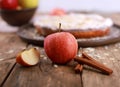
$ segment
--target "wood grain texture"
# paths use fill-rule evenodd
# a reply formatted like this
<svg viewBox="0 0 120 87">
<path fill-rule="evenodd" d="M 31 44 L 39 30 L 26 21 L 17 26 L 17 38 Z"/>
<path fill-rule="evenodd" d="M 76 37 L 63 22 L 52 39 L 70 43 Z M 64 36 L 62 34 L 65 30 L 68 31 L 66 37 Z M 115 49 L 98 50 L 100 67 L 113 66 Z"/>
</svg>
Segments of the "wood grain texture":
<svg viewBox="0 0 120 87">
<path fill-rule="evenodd" d="M 81 74 L 76 74 L 74 70 L 74 68 L 75 64 L 72 62 L 66 65 L 55 65 L 47 58 L 43 48 L 37 47 L 40 50 L 41 54 L 41 58 L 40 62 L 36 66 L 30 67 L 22 67 L 21 65 L 17 64 L 16 64 L 14 59 L 6 60 L 1 60 L 1 59 L 14 58 L 15 58 L 16 54 L 17 53 L 26 47 L 27 44 L 22 41 L 15 33 L 0 33 L 0 83 L 0 87 L 120 87 L 120 63 L 120 43 L 113 44 L 108 46 L 104 46 L 91 48 L 92 47 L 83 48 L 83 50 L 90 54 L 93 57 L 100 62 L 104 64 L 110 68 L 113 69 L 113 74 L 109 75 L 111 76 L 105 75 L 94 69 L 90 67 L 86 66 L 84 66 L 84 69 L 81 77 Z M 35 47 L 37 46 L 29 45 L 28 48 Z M 79 52 L 81 52 L 80 49 Z"/>
<path fill-rule="evenodd" d="M 10 72 L 14 66 L 15 65 L 15 61 L 13 60 L 6 60 L 8 61 L 4 61 L 0 62 L 0 87 L 1 87 L 4 82 L 7 78 Z"/>
<path fill-rule="evenodd" d="M 103 47 L 99 47 L 95 48 L 95 50 L 91 52 L 92 51 L 87 52 L 93 55 L 90 56 L 93 56 L 97 60 L 104 64 L 110 68 L 113 69 L 113 74 L 109 75 L 108 76 L 100 73 L 94 72 L 96 71 L 88 70 L 91 68 L 87 67 L 87 69 L 83 71 L 82 77 L 83 87 L 120 87 L 120 78 L 119 80 L 120 74 L 120 70 L 119 65 L 120 67 L 120 62 L 119 62 L 117 57 L 120 57 L 120 45 L 119 47 L 115 47 L 116 44 L 112 45 Z M 115 50 L 117 49 L 118 51 Z"/>
<path fill-rule="evenodd" d="M 44 50 L 43 48 L 40 48 L 41 53 L 43 56 L 42 55 L 41 60 L 39 64 L 35 66 L 31 67 L 27 68 L 29 67 L 23 67 L 18 64 L 16 65 L 14 69 L 11 73 L 9 77 L 6 81 L 4 85 L 2 86 L 4 87 L 8 87 L 9 84 L 9 87 L 82 87 L 81 82 L 80 76 L 79 74 L 75 74 L 74 67 L 74 63 L 70 63 L 66 65 L 53 65 L 51 61 L 45 56 L 43 55 L 45 55 Z"/>
<path fill-rule="evenodd" d="M 25 43 L 14 33 L 0 33 L 0 59 L 3 58 L 10 58 L 15 57 L 17 53 L 23 49 L 27 48 L 26 47 L 26 43 Z"/>
<path fill-rule="evenodd" d="M 0 86 L 5 82 L 3 81 L 7 81 L 6 80 L 9 76 L 10 72 L 11 73 L 13 67 L 14 69 L 15 61 L 16 60 L 14 60 L 17 53 L 23 49 L 24 48 L 26 48 L 26 43 L 22 42 L 19 38 L 15 33 L 0 33 Z"/>
</svg>

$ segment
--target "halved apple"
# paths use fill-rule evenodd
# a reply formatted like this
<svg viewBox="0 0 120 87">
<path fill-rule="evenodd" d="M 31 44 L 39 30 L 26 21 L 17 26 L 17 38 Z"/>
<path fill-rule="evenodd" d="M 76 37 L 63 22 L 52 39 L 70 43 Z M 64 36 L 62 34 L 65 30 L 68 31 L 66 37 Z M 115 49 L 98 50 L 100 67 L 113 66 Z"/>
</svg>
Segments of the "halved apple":
<svg viewBox="0 0 120 87">
<path fill-rule="evenodd" d="M 28 50 L 25 50 L 19 53 L 16 57 L 16 62 L 23 66 L 31 66 L 35 65 L 39 62 L 40 58 L 40 53 L 36 48 L 32 48 Z"/>
</svg>

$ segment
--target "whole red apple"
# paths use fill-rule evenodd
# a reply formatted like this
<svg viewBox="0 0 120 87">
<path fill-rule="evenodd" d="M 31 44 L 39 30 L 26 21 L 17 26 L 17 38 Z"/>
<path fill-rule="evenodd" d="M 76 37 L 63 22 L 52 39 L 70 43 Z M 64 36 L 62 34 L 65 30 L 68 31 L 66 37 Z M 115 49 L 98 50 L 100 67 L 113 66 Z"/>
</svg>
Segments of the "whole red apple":
<svg viewBox="0 0 120 87">
<path fill-rule="evenodd" d="M 18 6 L 18 0 L 1 0 L 0 3 L 2 9 L 12 10 L 17 8 Z"/>
<path fill-rule="evenodd" d="M 44 48 L 47 55 L 52 61 L 54 63 L 60 64 L 64 64 L 68 62 L 73 59 L 76 55 L 77 54 L 78 46 L 77 41 L 73 35 L 67 32 L 57 32 L 59 33 L 55 33 L 47 36 L 44 41 Z"/>
</svg>

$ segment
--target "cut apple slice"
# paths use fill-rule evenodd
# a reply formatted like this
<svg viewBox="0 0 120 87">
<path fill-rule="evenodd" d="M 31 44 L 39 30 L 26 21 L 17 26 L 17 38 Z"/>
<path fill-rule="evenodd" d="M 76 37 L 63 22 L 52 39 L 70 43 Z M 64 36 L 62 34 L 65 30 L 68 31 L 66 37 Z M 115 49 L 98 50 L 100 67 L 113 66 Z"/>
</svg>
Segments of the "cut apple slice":
<svg viewBox="0 0 120 87">
<path fill-rule="evenodd" d="M 19 53 L 16 58 L 16 62 L 24 66 L 31 66 L 35 65 L 39 62 L 40 58 L 40 53 L 36 48 L 32 48 L 29 50 L 25 50 Z"/>
</svg>

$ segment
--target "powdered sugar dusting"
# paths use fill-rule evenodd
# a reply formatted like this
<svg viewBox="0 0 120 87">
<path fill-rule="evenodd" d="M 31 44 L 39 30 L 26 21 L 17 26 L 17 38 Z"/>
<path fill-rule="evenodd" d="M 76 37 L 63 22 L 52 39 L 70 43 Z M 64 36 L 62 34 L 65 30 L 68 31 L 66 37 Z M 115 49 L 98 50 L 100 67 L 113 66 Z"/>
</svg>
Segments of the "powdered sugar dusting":
<svg viewBox="0 0 120 87">
<path fill-rule="evenodd" d="M 54 68 L 58 68 L 58 65 L 54 64 L 53 66 Z"/>
<path fill-rule="evenodd" d="M 97 14 L 82 14 L 70 13 L 72 14 L 68 14 L 61 16 L 57 16 L 45 15 L 37 19 L 34 23 L 35 26 L 48 27 L 49 27 L 54 30 L 58 28 L 59 23 L 60 23 L 62 24 L 61 29 L 66 30 L 71 30 L 69 29 L 74 30 L 72 29 L 76 30 L 80 29 L 81 30 L 96 29 L 105 29 L 112 26 L 113 25 L 113 21 L 109 18 L 105 18 Z"/>
</svg>

